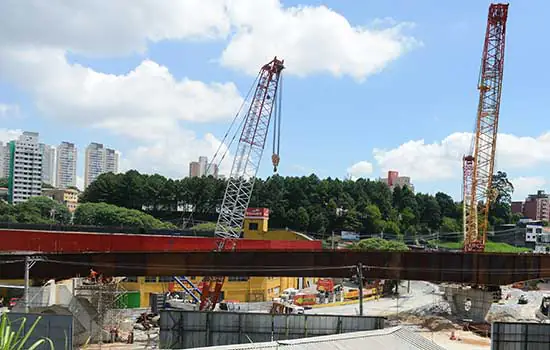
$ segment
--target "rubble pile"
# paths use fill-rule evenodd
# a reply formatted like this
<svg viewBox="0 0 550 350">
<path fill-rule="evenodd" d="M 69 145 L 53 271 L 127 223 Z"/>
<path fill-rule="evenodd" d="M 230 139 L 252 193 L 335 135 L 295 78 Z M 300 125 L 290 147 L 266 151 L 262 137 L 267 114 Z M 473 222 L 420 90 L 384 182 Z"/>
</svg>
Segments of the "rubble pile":
<svg viewBox="0 0 550 350">
<path fill-rule="evenodd" d="M 504 301 L 500 304 L 493 304 L 488 313 L 486 318 L 486 322 L 541 322 L 536 318 L 536 313 L 540 306 L 544 292 L 538 291 L 524 291 L 512 288 L 503 288 Z M 518 301 L 523 294 L 527 299 L 527 304 L 519 304 Z"/>
</svg>

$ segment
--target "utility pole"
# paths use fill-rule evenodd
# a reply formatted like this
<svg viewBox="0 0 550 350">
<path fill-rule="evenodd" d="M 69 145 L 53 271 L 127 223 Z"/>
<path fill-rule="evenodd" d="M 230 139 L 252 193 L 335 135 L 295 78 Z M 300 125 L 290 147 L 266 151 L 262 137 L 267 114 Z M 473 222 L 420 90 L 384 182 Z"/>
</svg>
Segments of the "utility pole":
<svg viewBox="0 0 550 350">
<path fill-rule="evenodd" d="M 331 245 L 332 243 L 332 249 L 333 251 L 335 247 L 334 242 L 334 230 L 332 230 Z"/>
<path fill-rule="evenodd" d="M 357 273 L 359 285 L 359 310 L 360 316 L 363 316 L 363 270 L 362 272 L 363 268 L 361 261 L 357 265 Z"/>
<path fill-rule="evenodd" d="M 24 267 L 24 295 L 25 313 L 29 313 L 29 300 L 30 300 L 29 296 L 30 276 L 31 260 L 29 256 L 25 256 Z"/>
</svg>

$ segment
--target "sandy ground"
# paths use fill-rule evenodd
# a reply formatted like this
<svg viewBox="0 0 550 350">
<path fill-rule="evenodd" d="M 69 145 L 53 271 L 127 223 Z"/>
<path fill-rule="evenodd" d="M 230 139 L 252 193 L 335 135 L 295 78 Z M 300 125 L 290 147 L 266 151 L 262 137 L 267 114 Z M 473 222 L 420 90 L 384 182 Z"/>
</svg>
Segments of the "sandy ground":
<svg viewBox="0 0 550 350">
<path fill-rule="evenodd" d="M 428 330 L 418 330 L 417 333 L 423 336 L 427 339 L 448 350 L 478 350 L 482 349 L 485 350 L 490 349 L 490 339 L 479 336 L 471 332 L 459 331 L 455 331 L 455 336 L 457 336 L 459 340 L 450 340 L 451 335 L 451 331 L 446 331 L 432 332 Z"/>
</svg>

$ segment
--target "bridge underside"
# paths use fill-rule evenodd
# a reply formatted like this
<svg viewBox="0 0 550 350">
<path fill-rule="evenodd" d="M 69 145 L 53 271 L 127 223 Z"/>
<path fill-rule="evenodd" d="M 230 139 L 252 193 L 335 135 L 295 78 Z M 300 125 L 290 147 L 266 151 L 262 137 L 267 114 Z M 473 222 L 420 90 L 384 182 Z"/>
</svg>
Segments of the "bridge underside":
<svg viewBox="0 0 550 350">
<path fill-rule="evenodd" d="M 274 276 L 347 277 L 351 275 L 351 267 L 360 262 L 366 267 L 363 274 L 367 278 L 374 278 L 466 283 L 471 284 L 502 285 L 520 281 L 543 278 L 550 278 L 550 255 L 469 253 L 435 252 L 372 252 L 338 251 L 246 251 L 242 252 L 181 252 L 125 253 L 40 254 L 45 260 L 35 264 L 30 272 L 31 278 L 64 278 L 87 275 L 92 267 L 105 275 L 118 276 L 175 276 L 179 275 L 204 276 Z M 0 279 L 17 279 L 23 277 L 24 269 L 23 259 L 25 254 L 0 254 Z"/>
</svg>

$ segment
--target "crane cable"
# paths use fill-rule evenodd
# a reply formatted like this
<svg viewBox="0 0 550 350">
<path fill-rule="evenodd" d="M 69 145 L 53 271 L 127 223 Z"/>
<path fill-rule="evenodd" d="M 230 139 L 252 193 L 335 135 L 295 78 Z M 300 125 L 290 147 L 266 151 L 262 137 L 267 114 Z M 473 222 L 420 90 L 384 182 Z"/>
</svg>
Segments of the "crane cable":
<svg viewBox="0 0 550 350">
<path fill-rule="evenodd" d="M 246 119 L 246 115 L 240 115 L 249 98 L 252 92 L 255 88 L 261 72 L 259 72 L 256 77 L 253 83 L 249 89 L 243 101 L 224 136 L 213 156 L 211 160 L 208 164 L 206 170 L 206 174 L 208 174 L 210 170 L 212 165 L 221 149 L 225 144 L 227 138 L 232 130 L 235 123 L 240 116 L 242 117 L 238 127 L 234 133 L 232 138 L 229 144 L 226 148 L 224 153 L 216 164 L 219 167 L 233 144 Z M 193 215 L 195 211 L 195 207 L 194 205 L 187 220 L 184 220 L 185 213 L 182 216 L 182 229 L 186 229 L 187 223 L 190 223 L 193 219 Z M 198 202 L 202 199 L 202 191 L 199 195 Z"/>
<path fill-rule="evenodd" d="M 275 114 L 273 132 L 273 154 L 272 159 L 274 167 L 274 172 L 276 172 L 278 167 L 280 150 L 280 142 L 282 114 L 282 98 L 283 80 L 283 76 L 280 74 L 279 79 L 278 87 L 276 91 L 275 102 Z"/>
<path fill-rule="evenodd" d="M 235 116 L 229 128 L 226 132 L 211 161 L 208 165 L 207 172 L 208 174 L 208 171 L 214 162 L 224 144 L 236 121 L 241 114 L 244 107 L 250 96 L 250 95 L 257 85 L 257 82 L 261 73 L 259 72 L 256 77 L 240 107 Z M 238 131 L 242 129 L 242 125 L 246 119 L 246 113 L 243 117 L 230 142 L 217 164 L 219 166 L 227 154 L 238 134 Z"/>
</svg>

